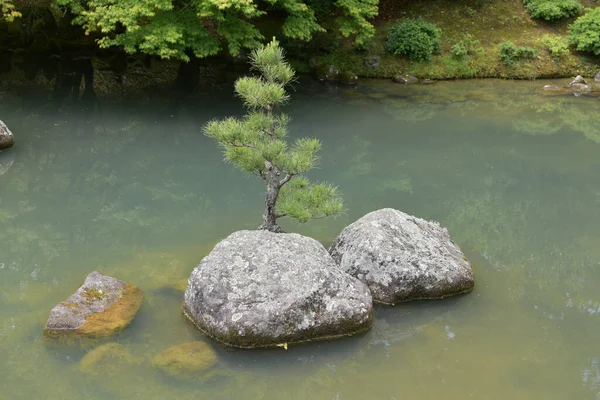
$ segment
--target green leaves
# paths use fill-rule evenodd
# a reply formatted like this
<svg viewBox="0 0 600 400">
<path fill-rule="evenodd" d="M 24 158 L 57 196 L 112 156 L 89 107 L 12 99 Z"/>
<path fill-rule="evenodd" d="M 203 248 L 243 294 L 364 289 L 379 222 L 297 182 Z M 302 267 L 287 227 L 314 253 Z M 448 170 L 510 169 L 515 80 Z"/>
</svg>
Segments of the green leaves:
<svg viewBox="0 0 600 400">
<path fill-rule="evenodd" d="M 585 14 L 577 19 L 574 23 L 569 26 L 569 39 L 570 43 L 576 46 L 577 50 L 582 51 L 591 52 L 596 55 L 600 55 L 600 7 L 596 8 L 586 8 Z"/>
<path fill-rule="evenodd" d="M 14 5 L 11 0 L 0 0 L 0 20 L 4 19 L 8 22 L 13 22 L 15 18 L 22 17 L 21 13 L 16 10 Z"/>
<path fill-rule="evenodd" d="M 53 0 L 58 7 L 68 7 L 75 16 L 74 23 L 83 26 L 86 35 L 97 34 L 99 47 L 121 46 L 129 53 L 141 52 L 167 59 L 189 60 L 189 50 L 200 58 L 216 54 L 225 46 L 231 55 L 237 55 L 244 49 L 256 49 L 264 39 L 256 25 L 256 19 L 273 11 L 286 13 L 281 30 L 286 37 L 304 41 L 310 41 L 315 33 L 325 31 L 320 25 L 313 9 L 301 0 L 267 0 L 261 4 L 255 0 L 190 0 L 182 2 L 171 0 L 66 0 Z M 334 5 L 342 11 L 338 21 L 340 32 L 347 37 L 356 34 L 356 42 L 362 44 L 375 33 L 373 27 L 367 20 L 377 15 L 377 0 L 338 0 Z M 286 85 L 294 74 L 287 63 L 276 63 L 278 70 L 273 71 L 261 70 L 265 80 L 278 82 Z M 11 21 L 20 15 L 10 0 L 0 0 L 0 17 Z M 265 53 L 282 52 L 278 46 L 271 46 Z M 266 54 L 269 58 L 275 54 Z M 283 53 L 279 57 L 283 62 Z"/>
<path fill-rule="evenodd" d="M 554 21 L 574 16 L 581 12 L 583 8 L 577 0 L 524 0 L 524 4 L 529 11 L 532 18 L 541 19 L 548 21 Z"/>
<path fill-rule="evenodd" d="M 435 26 L 435 24 L 429 23 L 421 19 L 412 19 L 408 18 L 395 25 L 390 29 L 385 47 L 387 51 L 396 55 L 403 55 L 408 56 L 411 61 L 425 61 L 431 59 L 432 55 L 440 50 L 440 40 L 441 30 Z"/>
<path fill-rule="evenodd" d="M 285 104 L 289 98 L 281 84 L 276 83 L 266 82 L 263 79 L 254 77 L 244 77 L 237 80 L 235 84 L 235 91 L 242 99 L 245 105 L 251 109 L 261 109 L 266 111 Z"/>
<path fill-rule="evenodd" d="M 249 112 L 243 119 L 229 118 L 219 121 L 212 121 L 205 126 L 204 131 L 207 136 L 216 140 L 224 152 L 225 160 L 235 165 L 243 171 L 260 176 L 267 184 L 264 218 L 262 228 L 274 231 L 281 231 L 274 221 L 279 217 L 288 216 L 305 222 L 312 218 L 336 215 L 342 212 L 342 201 L 334 187 L 326 184 L 311 185 L 306 178 L 298 176 L 314 167 L 318 161 L 317 153 L 321 147 L 319 140 L 311 138 L 297 139 L 290 148 L 286 140 L 289 117 L 284 114 L 274 114 L 275 110 L 286 103 L 289 99 L 284 86 L 294 79 L 294 71 L 285 60 L 277 41 L 273 39 L 271 43 L 254 51 L 251 56 L 252 68 L 262 74 L 257 77 L 244 77 L 237 80 L 235 84 L 236 93 L 241 97 Z"/>
<path fill-rule="evenodd" d="M 378 0 L 338 0 L 334 3 L 341 9 L 342 16 L 337 19 L 340 31 L 344 37 L 348 37 L 352 35 L 356 35 L 355 41 L 358 46 L 365 45 L 374 34 L 375 30 L 372 24 L 367 20 L 378 15 Z"/>
<path fill-rule="evenodd" d="M 285 186 L 281 190 L 277 204 L 276 211 L 277 215 L 286 216 L 297 219 L 303 223 L 311 219 L 340 215 L 343 211 L 343 202 L 335 187 L 326 183 L 314 184 L 310 183 L 305 177 L 295 177 Z"/>
</svg>

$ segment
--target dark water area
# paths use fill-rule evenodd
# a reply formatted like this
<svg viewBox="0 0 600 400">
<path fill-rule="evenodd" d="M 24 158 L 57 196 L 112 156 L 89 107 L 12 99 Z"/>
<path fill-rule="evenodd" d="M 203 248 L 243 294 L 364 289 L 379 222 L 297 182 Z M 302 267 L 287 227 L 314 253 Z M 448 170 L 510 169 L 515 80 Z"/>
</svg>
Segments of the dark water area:
<svg viewBox="0 0 600 400">
<path fill-rule="evenodd" d="M 600 399 L 600 290 L 600 103 L 597 97 L 542 94 L 538 89 L 551 82 L 476 81 L 440 82 L 430 86 L 406 86 L 367 81 L 356 88 L 331 88 L 301 77 L 286 110 L 292 118 L 291 135 L 318 137 L 323 143 L 321 166 L 307 175 L 314 180 L 326 180 L 340 187 L 347 210 L 343 217 L 299 224 L 284 220 L 283 229 L 314 237 L 327 246 L 343 227 L 369 211 L 390 206 L 445 225 L 456 243 L 464 249 L 475 270 L 476 290 L 467 296 L 376 308 L 376 324 L 370 333 L 347 339 L 272 350 L 242 351 L 220 347 L 187 323 L 181 314 L 182 295 L 176 288 L 214 244 L 233 231 L 257 227 L 261 222 L 263 183 L 224 164 L 216 144 L 202 135 L 202 127 L 209 119 L 241 114 L 240 103 L 227 88 L 184 97 L 164 92 L 124 99 L 99 99 L 90 108 L 79 103 L 48 106 L 48 91 L 0 90 L 0 117 L 16 135 L 16 147 L 0 154 L 0 399 L 97 399 L 357 399 Z M 142 361 L 132 366 L 83 371 L 80 362 L 88 349 L 48 346 L 40 335 L 50 309 L 73 292 L 94 269 L 135 284 L 147 294 L 139 316 L 114 340 Z M 166 347 L 194 340 L 207 341 L 220 357 L 213 375 L 184 380 L 165 377 L 151 366 L 150 360 Z"/>
</svg>

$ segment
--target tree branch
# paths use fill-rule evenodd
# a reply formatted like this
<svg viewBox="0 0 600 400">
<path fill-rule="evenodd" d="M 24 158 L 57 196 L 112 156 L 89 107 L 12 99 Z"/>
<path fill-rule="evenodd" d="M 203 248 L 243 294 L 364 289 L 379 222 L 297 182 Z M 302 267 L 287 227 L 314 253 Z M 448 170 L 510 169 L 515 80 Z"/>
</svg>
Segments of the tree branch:
<svg viewBox="0 0 600 400">
<path fill-rule="evenodd" d="M 295 174 L 291 173 L 286 173 L 286 175 L 279 183 L 279 185 L 280 187 L 287 183 Z"/>
<path fill-rule="evenodd" d="M 241 148 L 245 148 L 256 149 L 256 146 L 255 146 L 248 144 L 237 144 L 235 143 L 235 139 L 232 139 L 230 143 L 227 144 L 233 147 Z"/>
</svg>

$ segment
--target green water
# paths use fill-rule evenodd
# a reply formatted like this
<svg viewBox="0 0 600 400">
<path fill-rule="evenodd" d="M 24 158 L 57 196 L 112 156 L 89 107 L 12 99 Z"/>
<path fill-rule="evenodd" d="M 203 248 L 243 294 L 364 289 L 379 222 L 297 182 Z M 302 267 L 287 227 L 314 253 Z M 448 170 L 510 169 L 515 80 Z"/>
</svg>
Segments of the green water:
<svg viewBox="0 0 600 400">
<path fill-rule="evenodd" d="M 209 119 L 239 112 L 239 102 L 232 98 L 229 88 L 184 100 L 169 95 L 102 102 L 93 113 L 75 105 L 57 109 L 46 106 L 45 94 L 4 93 L 0 98 L 0 116 L 15 132 L 19 145 L 0 155 L 0 184 L 0 399 L 320 399 L 326 400 L 379 399 L 600 399 L 600 103 L 599 98 L 543 95 L 537 89 L 550 82 L 470 81 L 411 87 L 381 83 L 363 84 L 356 90 L 328 87 L 300 80 L 289 109 L 293 136 L 317 136 L 323 143 L 321 168 L 310 173 L 310 178 L 334 182 L 345 196 L 346 216 L 302 225 L 284 222 L 284 229 L 310 235 L 328 245 L 344 226 L 371 210 L 391 206 L 421 217 L 440 221 L 471 260 L 477 279 L 473 294 L 441 301 L 427 301 L 376 309 L 376 325 L 371 332 L 351 339 L 271 350 L 241 351 L 218 347 L 184 320 L 180 312 L 182 294 L 172 287 L 185 278 L 216 242 L 235 230 L 255 227 L 261 222 L 262 184 L 224 164 L 215 144 L 201 135 L 201 126 Z M 45 345 L 40 336 L 50 308 L 70 295 L 94 269 L 136 284 L 146 292 L 145 303 L 132 325 L 115 338 L 128 352 L 147 361 L 135 366 L 100 369 L 97 374 L 84 374 L 78 365 L 86 350 Z M 169 379 L 153 369 L 148 360 L 170 345 L 206 339 L 220 355 L 215 375 L 194 380 Z"/>
</svg>

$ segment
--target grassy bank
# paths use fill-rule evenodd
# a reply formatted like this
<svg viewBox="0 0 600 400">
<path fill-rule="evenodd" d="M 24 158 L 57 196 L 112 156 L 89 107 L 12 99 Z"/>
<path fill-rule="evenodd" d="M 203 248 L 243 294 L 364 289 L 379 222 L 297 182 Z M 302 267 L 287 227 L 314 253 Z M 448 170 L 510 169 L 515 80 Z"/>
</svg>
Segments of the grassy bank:
<svg viewBox="0 0 600 400">
<path fill-rule="evenodd" d="M 568 26 L 575 18 L 552 22 L 531 19 L 521 0 L 471 0 L 458 2 L 453 0 L 411 1 L 382 0 L 379 17 L 375 20 L 376 36 L 363 50 L 357 50 L 350 41 L 339 41 L 331 51 L 318 54 L 313 57 L 326 65 L 332 64 L 341 69 L 351 71 L 362 77 L 388 78 L 401 73 L 408 73 L 421 78 L 438 79 L 483 78 L 502 78 L 529 79 L 574 76 L 578 74 L 593 76 L 600 68 L 600 57 L 578 52 L 571 48 L 569 53 L 554 59 L 541 39 L 546 35 L 568 37 Z M 427 62 L 411 62 L 406 58 L 387 53 L 384 48 L 389 28 L 404 18 L 422 18 L 441 28 L 441 51 Z M 518 62 L 511 66 L 504 65 L 500 58 L 499 44 L 505 42 L 511 42 L 518 46 L 526 46 L 538 50 L 535 58 Z M 451 47 L 467 38 L 477 50 L 461 58 L 452 54 Z M 380 56 L 380 66 L 376 68 L 365 67 L 365 57 Z M 594 7 L 595 3 L 590 0 L 580 1 L 584 7 Z M 305 59 L 303 67 L 308 68 Z"/>
</svg>

